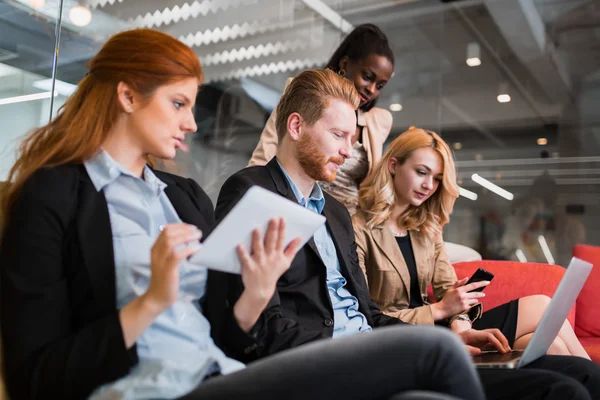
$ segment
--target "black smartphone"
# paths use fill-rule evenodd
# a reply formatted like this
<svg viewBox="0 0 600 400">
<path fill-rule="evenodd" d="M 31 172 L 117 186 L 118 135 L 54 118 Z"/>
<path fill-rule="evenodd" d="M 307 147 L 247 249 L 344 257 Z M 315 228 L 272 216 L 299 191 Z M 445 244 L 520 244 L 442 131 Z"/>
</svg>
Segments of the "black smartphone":
<svg viewBox="0 0 600 400">
<path fill-rule="evenodd" d="M 483 281 L 490 281 L 494 278 L 494 274 L 481 268 L 478 268 L 477 270 L 471 277 L 466 284 L 467 285 L 471 283 Z M 473 290 L 470 292 L 478 291 L 482 291 L 486 287 L 485 286 Z"/>
</svg>

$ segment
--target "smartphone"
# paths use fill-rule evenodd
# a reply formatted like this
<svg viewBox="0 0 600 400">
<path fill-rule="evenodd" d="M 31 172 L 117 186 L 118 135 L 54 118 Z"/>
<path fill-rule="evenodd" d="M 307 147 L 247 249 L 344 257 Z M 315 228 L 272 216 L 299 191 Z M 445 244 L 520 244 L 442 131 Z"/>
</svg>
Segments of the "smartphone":
<svg viewBox="0 0 600 400">
<path fill-rule="evenodd" d="M 466 284 L 467 285 L 471 283 L 483 281 L 490 281 L 494 278 L 494 274 L 481 268 L 478 268 L 477 270 L 471 277 Z M 485 290 L 485 286 L 472 290 L 471 292 L 479 291 L 483 291 L 484 288 Z"/>
</svg>

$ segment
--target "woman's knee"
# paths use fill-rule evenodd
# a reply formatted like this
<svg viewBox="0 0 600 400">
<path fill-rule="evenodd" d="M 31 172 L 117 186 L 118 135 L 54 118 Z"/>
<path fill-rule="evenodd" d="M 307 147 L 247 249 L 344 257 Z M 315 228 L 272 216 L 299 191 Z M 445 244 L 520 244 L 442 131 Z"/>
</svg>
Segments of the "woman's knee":
<svg viewBox="0 0 600 400">
<path fill-rule="evenodd" d="M 557 336 L 551 345 L 548 351 L 548 354 L 553 355 L 571 355 L 571 354 L 566 344 L 561 338 Z"/>
<path fill-rule="evenodd" d="M 532 295 L 524 297 L 519 300 L 519 306 L 534 307 L 543 311 L 547 308 L 550 303 L 551 299 L 549 296 L 540 294 L 536 295 Z"/>
</svg>

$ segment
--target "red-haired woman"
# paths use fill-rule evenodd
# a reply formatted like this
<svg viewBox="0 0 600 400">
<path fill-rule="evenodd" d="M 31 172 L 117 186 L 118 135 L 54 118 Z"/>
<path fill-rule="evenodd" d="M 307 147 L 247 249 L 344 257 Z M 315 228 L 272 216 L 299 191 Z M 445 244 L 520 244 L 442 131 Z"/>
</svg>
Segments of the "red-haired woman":
<svg viewBox="0 0 600 400">
<path fill-rule="evenodd" d="M 395 334 L 392 330 L 335 342 L 325 341 L 245 366 L 225 355 L 211 338 L 211 330 L 219 331 L 218 338 L 242 345 L 253 340 L 252 328 L 273 294 L 279 276 L 288 269 L 299 242 L 283 247 L 284 221 L 272 220 L 264 236 L 255 231 L 251 252 L 239 246 L 244 292 L 234 305 L 202 302 L 207 291 L 224 289 L 207 269 L 187 262 L 187 258 L 198 250 L 198 239 L 213 223 L 213 207 L 208 197 L 194 181 L 154 170 L 147 163 L 149 156 L 170 160 L 183 145 L 185 135 L 196 130 L 192 109 L 203 76 L 198 57 L 190 48 L 166 34 L 144 29 L 122 32 L 112 37 L 89 63 L 89 72 L 54 121 L 34 131 L 24 142 L 9 177 L 10 184 L 3 190 L 4 234 L 0 249 L 1 281 L 1 320 L 6 383 L 12 399 L 147 399 L 180 397 L 210 399 L 274 399 L 385 398 L 418 386 L 426 375 L 437 385 L 428 389 L 470 399 L 483 398 L 480 385 L 456 339 L 427 346 L 440 359 L 449 359 L 445 364 L 434 360 L 431 370 L 412 368 L 414 379 L 391 379 L 380 383 L 386 363 L 365 372 L 357 363 L 400 353 L 378 346 L 378 338 Z M 461 384 L 453 384 L 451 371 L 461 375 Z"/>
</svg>

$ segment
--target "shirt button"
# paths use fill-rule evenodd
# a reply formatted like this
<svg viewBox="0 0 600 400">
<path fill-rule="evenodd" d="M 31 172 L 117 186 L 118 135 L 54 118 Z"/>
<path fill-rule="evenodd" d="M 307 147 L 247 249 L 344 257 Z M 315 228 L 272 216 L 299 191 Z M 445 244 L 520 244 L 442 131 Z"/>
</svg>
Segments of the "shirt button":
<svg viewBox="0 0 600 400">
<path fill-rule="evenodd" d="M 324 320 L 324 325 L 328 327 L 330 327 L 334 325 L 334 321 L 332 319 L 328 318 Z"/>
</svg>

